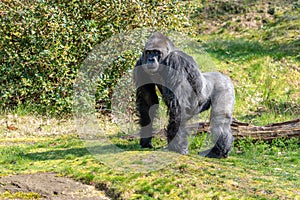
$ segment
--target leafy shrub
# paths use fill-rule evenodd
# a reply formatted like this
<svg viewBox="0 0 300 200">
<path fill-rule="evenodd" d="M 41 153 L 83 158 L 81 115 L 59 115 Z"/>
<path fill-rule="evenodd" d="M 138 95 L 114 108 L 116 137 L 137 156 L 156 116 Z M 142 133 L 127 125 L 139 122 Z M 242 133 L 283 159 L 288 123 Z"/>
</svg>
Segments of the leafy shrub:
<svg viewBox="0 0 300 200">
<path fill-rule="evenodd" d="M 189 25 L 187 15 L 191 6 L 186 2 L 172 0 L 158 1 L 143 0 L 139 1 L 111 1 L 105 0 L 98 2 L 89 0 L 81 1 L 77 0 L 69 1 L 36 1 L 32 3 L 28 1 L 15 1 L 5 0 L 0 5 L 0 59 L 1 63 L 0 74 L 0 103 L 2 111 L 12 110 L 18 107 L 23 106 L 44 114 L 57 115 L 64 113 L 70 113 L 72 108 L 72 85 L 82 62 L 95 45 L 118 33 L 132 30 L 136 28 L 167 29 L 182 31 Z M 99 88 L 98 101 L 106 104 L 109 108 L 109 99 L 111 95 L 109 90 L 124 69 L 131 68 L 134 55 L 119 63 L 122 67 L 112 67 L 108 74 L 107 78 Z M 102 93 L 108 89 L 108 93 Z"/>
</svg>

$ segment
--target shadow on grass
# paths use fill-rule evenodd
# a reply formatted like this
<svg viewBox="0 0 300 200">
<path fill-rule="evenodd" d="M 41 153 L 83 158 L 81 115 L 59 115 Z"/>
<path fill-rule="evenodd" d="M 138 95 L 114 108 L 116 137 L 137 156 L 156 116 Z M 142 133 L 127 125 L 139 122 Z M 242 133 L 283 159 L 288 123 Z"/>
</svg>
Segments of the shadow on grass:
<svg viewBox="0 0 300 200">
<path fill-rule="evenodd" d="M 135 144 L 110 144 L 106 145 L 100 145 L 90 146 L 79 148 L 71 148 L 67 149 L 51 150 L 42 152 L 30 153 L 24 154 L 23 156 L 28 159 L 38 161 L 50 160 L 69 159 L 75 157 L 83 157 L 88 155 L 107 154 L 115 154 L 127 151 L 149 151 L 149 149 L 142 149 L 139 145 Z"/>
<path fill-rule="evenodd" d="M 75 157 L 82 157 L 90 154 L 88 150 L 87 149 L 83 147 L 84 148 L 73 148 L 69 149 L 51 150 L 43 152 L 39 152 L 33 153 L 24 154 L 24 157 L 29 159 L 32 160 L 38 161 L 51 160 L 66 159 L 74 156 Z"/>
</svg>

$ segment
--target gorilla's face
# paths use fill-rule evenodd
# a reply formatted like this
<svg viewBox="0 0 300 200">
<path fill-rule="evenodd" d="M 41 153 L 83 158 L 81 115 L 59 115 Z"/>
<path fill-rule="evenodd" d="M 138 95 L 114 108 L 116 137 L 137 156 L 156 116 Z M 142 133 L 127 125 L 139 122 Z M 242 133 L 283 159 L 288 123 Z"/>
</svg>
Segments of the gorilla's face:
<svg viewBox="0 0 300 200">
<path fill-rule="evenodd" d="M 146 50 L 145 53 L 145 59 L 146 63 L 145 70 L 150 73 L 154 73 L 158 71 L 159 67 L 159 65 L 163 57 L 163 53 L 160 50 L 154 49 L 150 50 Z"/>
<path fill-rule="evenodd" d="M 160 65 L 164 58 L 168 57 L 167 56 L 173 48 L 175 48 L 174 44 L 165 36 L 163 34 L 156 32 L 150 37 L 145 46 L 145 48 L 143 54 L 143 66 L 146 73 L 152 74 L 158 72 Z"/>
</svg>

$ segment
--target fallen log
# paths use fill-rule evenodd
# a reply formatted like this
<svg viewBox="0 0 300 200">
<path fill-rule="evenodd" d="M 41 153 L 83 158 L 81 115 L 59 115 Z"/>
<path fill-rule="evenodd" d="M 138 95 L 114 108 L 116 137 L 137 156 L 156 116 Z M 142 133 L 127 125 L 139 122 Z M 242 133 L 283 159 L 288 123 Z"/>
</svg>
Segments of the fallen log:
<svg viewBox="0 0 300 200">
<path fill-rule="evenodd" d="M 292 120 L 284 122 L 277 123 L 273 123 L 265 126 L 257 126 L 242 122 L 235 120 L 234 119 L 231 125 L 232 131 L 232 133 L 236 140 L 247 138 L 251 138 L 255 140 L 259 140 L 270 141 L 275 139 L 284 137 L 285 138 L 289 138 L 296 137 L 300 142 L 300 118 L 298 119 Z M 198 134 L 204 132 L 208 132 L 209 128 L 209 123 L 207 122 L 202 122 L 200 123 L 192 124 L 187 127 L 190 131 L 196 131 Z"/>
</svg>

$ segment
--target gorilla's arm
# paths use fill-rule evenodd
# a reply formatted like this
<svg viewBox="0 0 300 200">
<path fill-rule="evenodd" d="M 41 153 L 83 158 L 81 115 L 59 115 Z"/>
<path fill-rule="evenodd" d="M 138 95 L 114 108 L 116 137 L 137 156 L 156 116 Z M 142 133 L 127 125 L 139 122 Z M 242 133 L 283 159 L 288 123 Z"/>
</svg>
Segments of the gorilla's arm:
<svg viewBox="0 0 300 200">
<path fill-rule="evenodd" d="M 139 123 L 141 127 L 140 134 L 140 143 L 143 148 L 152 148 L 151 141 L 153 133 L 153 120 L 156 114 L 158 108 L 159 100 L 158 102 L 158 97 L 156 93 L 155 84 L 149 79 L 149 75 L 146 74 L 142 68 L 141 59 L 137 62 L 134 72 L 134 79 L 136 86 L 137 90 L 136 91 L 136 105 L 139 117 Z"/>
<path fill-rule="evenodd" d="M 136 103 L 137 109 L 139 113 L 140 118 L 139 122 L 141 127 L 140 136 L 141 136 L 140 143 L 143 148 L 152 148 L 151 141 L 153 133 L 153 120 L 156 114 L 158 107 L 158 102 L 159 104 L 158 98 L 156 94 L 155 88 L 155 84 L 148 84 L 138 88 L 136 94 Z"/>
</svg>

